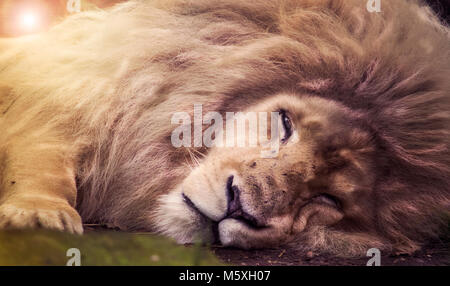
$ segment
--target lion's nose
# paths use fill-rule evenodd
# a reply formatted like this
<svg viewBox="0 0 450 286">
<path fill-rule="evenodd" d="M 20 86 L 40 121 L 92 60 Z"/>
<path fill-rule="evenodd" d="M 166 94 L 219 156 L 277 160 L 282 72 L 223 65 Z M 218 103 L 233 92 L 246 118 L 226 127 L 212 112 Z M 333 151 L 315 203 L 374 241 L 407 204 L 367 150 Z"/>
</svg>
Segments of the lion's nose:
<svg viewBox="0 0 450 286">
<path fill-rule="evenodd" d="M 240 201 L 240 191 L 238 187 L 239 186 L 233 185 L 234 176 L 230 176 L 227 181 L 227 198 L 228 204 L 226 217 L 230 217 L 235 213 L 242 209 L 242 207 Z"/>
<path fill-rule="evenodd" d="M 233 185 L 234 176 L 230 176 L 227 181 L 227 194 L 228 202 L 227 213 L 225 218 L 233 218 L 244 222 L 251 226 L 256 227 L 260 227 L 262 226 L 255 217 L 245 212 L 242 207 L 241 202 L 241 191 L 237 185 Z"/>
</svg>

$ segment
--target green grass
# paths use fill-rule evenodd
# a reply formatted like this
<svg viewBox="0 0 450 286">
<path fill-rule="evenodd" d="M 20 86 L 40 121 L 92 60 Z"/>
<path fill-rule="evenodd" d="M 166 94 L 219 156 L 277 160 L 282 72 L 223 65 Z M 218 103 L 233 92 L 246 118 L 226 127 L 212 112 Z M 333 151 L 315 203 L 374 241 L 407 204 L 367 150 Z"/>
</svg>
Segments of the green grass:
<svg viewBox="0 0 450 286">
<path fill-rule="evenodd" d="M 118 265 L 122 266 L 131 265 L 163 265 L 176 266 L 215 265 L 222 264 L 207 248 L 195 245 L 189 247 L 180 245 L 166 238 L 148 234 L 141 234 L 125 233 L 112 231 L 90 232 L 81 236 L 43 230 L 36 231 L 0 231 L 0 265 L 65 265 L 70 258 L 66 255 L 69 248 L 79 248 L 81 255 L 81 265 Z"/>
</svg>

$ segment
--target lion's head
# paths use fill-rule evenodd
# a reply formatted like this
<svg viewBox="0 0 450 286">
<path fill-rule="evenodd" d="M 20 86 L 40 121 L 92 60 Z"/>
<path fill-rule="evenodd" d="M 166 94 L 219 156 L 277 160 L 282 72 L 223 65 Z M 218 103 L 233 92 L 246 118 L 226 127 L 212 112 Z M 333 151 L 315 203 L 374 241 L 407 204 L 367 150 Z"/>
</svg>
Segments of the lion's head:
<svg viewBox="0 0 450 286">
<path fill-rule="evenodd" d="M 263 40 L 246 43 L 247 53 L 254 52 L 267 61 L 274 61 L 274 66 L 266 65 L 266 74 L 252 69 L 258 64 L 263 68 L 266 63 L 257 63 L 245 59 L 245 52 L 229 55 L 240 60 L 250 78 L 250 83 L 234 80 L 234 89 L 219 106 L 220 111 L 279 112 L 279 154 L 273 158 L 261 158 L 262 147 L 214 147 L 206 151 L 188 151 L 204 154 L 176 187 L 159 199 L 160 205 L 156 212 L 158 229 L 181 242 L 190 242 L 200 239 L 225 245 L 244 248 L 272 247 L 282 244 L 292 244 L 299 248 L 314 248 L 341 254 L 360 254 L 372 247 L 409 252 L 416 250 L 426 240 L 437 236 L 445 222 L 443 218 L 448 211 L 449 195 L 445 177 L 448 172 L 448 132 L 444 122 L 448 122 L 448 116 L 436 111 L 449 108 L 448 92 L 437 75 L 427 83 L 416 75 L 423 66 L 412 62 L 422 60 L 419 50 L 426 50 L 425 46 L 407 55 L 395 64 L 389 63 L 384 56 L 395 62 L 396 53 L 377 50 L 370 46 L 371 39 L 378 44 L 385 38 L 396 39 L 399 47 L 389 46 L 393 51 L 410 46 L 418 34 L 410 29 L 408 37 L 402 38 L 400 26 L 384 33 L 380 31 L 366 34 L 349 22 L 345 32 L 322 7 L 303 3 L 305 10 L 280 19 L 281 34 L 297 41 L 293 42 L 282 38 L 272 38 L 270 43 Z M 314 19 L 330 29 L 337 35 L 322 34 L 327 40 L 309 44 L 305 39 L 316 40 L 305 27 Z M 340 17 L 359 12 L 341 3 L 330 9 Z M 430 20 L 415 3 L 407 3 L 410 14 Z M 398 25 L 388 20 L 382 24 L 375 17 L 369 30 L 378 25 Z M 256 100 L 242 99 L 247 92 L 260 95 Z M 394 6 L 388 11 L 395 15 L 402 8 Z M 339 43 L 334 42 L 338 34 L 342 36 Z M 436 59 L 432 51 L 428 50 L 430 58 Z M 305 52 L 305 46 L 311 47 L 310 54 Z M 426 25 L 434 26 L 437 22 L 431 21 Z M 276 72 L 286 73 L 277 77 Z"/>
<path fill-rule="evenodd" d="M 163 197 L 158 217 L 160 226 L 168 234 L 181 242 L 190 242 L 195 238 L 219 242 L 225 245 L 246 248 L 275 246 L 292 240 L 309 228 L 320 226 L 331 226 L 350 229 L 375 229 L 376 207 L 374 203 L 374 185 L 379 157 L 377 139 L 374 133 L 361 119 L 360 115 L 337 103 L 314 96 L 279 94 L 249 109 L 260 112 L 279 111 L 279 153 L 271 159 L 261 156 L 264 146 L 242 148 L 236 147 L 213 147 L 206 156 L 190 173 L 176 189 Z"/>
</svg>

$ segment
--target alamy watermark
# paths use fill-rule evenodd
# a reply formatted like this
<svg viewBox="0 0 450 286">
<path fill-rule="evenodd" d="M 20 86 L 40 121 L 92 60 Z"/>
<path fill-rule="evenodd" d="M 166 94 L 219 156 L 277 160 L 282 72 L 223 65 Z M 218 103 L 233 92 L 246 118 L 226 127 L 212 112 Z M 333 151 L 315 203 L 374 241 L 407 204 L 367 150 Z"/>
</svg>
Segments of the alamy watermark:
<svg viewBox="0 0 450 286">
<path fill-rule="evenodd" d="M 66 266 L 81 266 L 81 253 L 79 249 L 77 248 L 71 248 L 67 250 L 66 255 L 68 257 L 70 257 L 71 258 L 67 261 Z"/>
<path fill-rule="evenodd" d="M 69 13 L 77 13 L 81 11 L 81 0 L 67 0 L 66 8 Z M 367 11 L 371 13 L 376 12 L 381 12 L 381 0 L 368 0 L 366 4 Z"/>
<path fill-rule="evenodd" d="M 367 11 L 371 13 L 377 12 L 377 13 L 381 12 L 381 0 L 368 0 L 366 6 Z"/>
<path fill-rule="evenodd" d="M 381 264 L 381 253 L 379 249 L 377 248 L 372 248 L 368 250 L 366 254 L 367 257 L 371 257 L 366 264 L 366 266 L 380 266 Z"/>
<path fill-rule="evenodd" d="M 172 131 L 171 138 L 171 142 L 173 146 L 177 148 L 184 147 L 205 147 L 209 148 L 214 147 L 261 147 L 260 155 L 264 158 L 275 158 L 278 154 L 280 143 L 280 132 L 282 129 L 280 122 L 280 112 L 249 112 L 245 113 L 241 112 L 225 112 L 225 120 L 220 112 L 209 112 L 203 115 L 203 109 L 201 104 L 194 104 L 193 121 L 189 112 L 177 112 L 172 115 L 171 124 L 180 125 Z M 269 121 L 270 116 L 270 137 L 268 133 Z M 204 125 L 209 125 L 205 130 Z"/>
<path fill-rule="evenodd" d="M 70 13 L 77 13 L 81 12 L 81 0 L 68 0 L 66 6 L 67 11 Z"/>
</svg>

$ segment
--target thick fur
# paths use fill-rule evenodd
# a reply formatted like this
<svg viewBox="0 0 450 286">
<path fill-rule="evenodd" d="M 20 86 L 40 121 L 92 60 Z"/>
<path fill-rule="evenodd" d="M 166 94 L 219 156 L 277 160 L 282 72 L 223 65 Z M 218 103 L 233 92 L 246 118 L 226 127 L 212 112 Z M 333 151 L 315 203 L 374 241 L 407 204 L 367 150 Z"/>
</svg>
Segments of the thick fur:
<svg viewBox="0 0 450 286">
<path fill-rule="evenodd" d="M 125 229 L 170 232 L 161 228 L 162 213 L 157 211 L 161 196 L 169 193 L 189 175 L 191 169 L 186 165 L 192 150 L 176 149 L 170 144 L 170 134 L 174 128 L 170 123 L 172 113 L 182 111 L 193 113 L 193 103 L 202 103 L 204 111 L 236 111 L 243 110 L 281 93 L 315 96 L 331 101 L 354 113 L 372 134 L 376 152 L 376 161 L 371 170 L 373 175 L 371 205 L 374 211 L 370 226 L 344 229 L 317 226 L 301 233 L 292 242 L 296 247 L 311 248 L 341 254 L 362 254 L 369 246 L 412 252 L 431 239 L 437 238 L 445 223 L 450 207 L 450 153 L 449 149 L 450 103 L 450 31 L 421 1 L 382 1 L 382 13 L 367 13 L 366 1 L 346 0 L 245 1 L 241 0 L 165 1 L 130 1 L 106 11 L 91 11 L 72 16 L 43 34 L 11 40 L 0 40 L 0 227 L 24 227 L 43 226 L 80 232 L 80 218 L 71 209 L 75 207 L 84 222 L 108 223 Z M 363 216 L 354 220 L 367 221 Z"/>
</svg>

